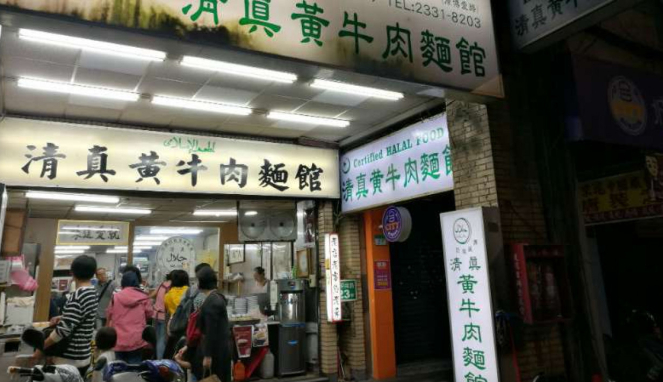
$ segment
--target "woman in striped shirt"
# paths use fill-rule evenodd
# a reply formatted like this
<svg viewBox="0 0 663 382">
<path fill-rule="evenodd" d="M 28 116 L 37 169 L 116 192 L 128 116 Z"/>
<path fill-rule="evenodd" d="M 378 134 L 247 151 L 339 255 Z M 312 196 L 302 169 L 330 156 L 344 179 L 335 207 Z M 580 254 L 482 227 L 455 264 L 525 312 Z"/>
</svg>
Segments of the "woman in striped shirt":
<svg viewBox="0 0 663 382">
<path fill-rule="evenodd" d="M 58 344 L 59 351 L 57 356 L 53 357 L 53 364 L 65 364 L 77 367 L 83 378 L 90 364 L 91 352 L 91 342 L 94 334 L 98 299 L 95 289 L 91 282 L 97 267 L 96 260 L 92 257 L 83 255 L 76 258 L 72 263 L 71 272 L 77 288 L 75 292 L 70 295 L 62 311 L 62 316 L 54 318 L 51 322 L 56 325 L 55 329 L 45 341 L 44 348 L 48 353 L 48 348 Z M 37 350 L 33 357 L 38 360 L 44 356 L 42 352 Z"/>
</svg>

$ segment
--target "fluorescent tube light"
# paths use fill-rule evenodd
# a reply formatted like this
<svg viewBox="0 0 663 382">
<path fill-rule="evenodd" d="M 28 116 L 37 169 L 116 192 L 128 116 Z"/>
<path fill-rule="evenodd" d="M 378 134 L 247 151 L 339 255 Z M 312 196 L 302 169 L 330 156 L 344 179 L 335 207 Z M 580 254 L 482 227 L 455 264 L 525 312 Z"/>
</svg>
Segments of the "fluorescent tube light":
<svg viewBox="0 0 663 382">
<path fill-rule="evenodd" d="M 288 113 L 281 112 L 277 112 L 273 111 L 268 113 L 267 117 L 273 119 L 288 121 L 298 123 L 310 124 L 315 125 L 320 125 L 345 128 L 349 126 L 350 122 L 346 120 L 342 120 L 329 118 L 317 117 L 305 115 Z"/>
<path fill-rule="evenodd" d="M 79 95 L 97 98 L 134 102 L 138 100 L 140 95 L 131 91 L 125 90 L 99 87 L 61 82 L 56 82 L 42 79 L 30 78 L 18 78 L 18 87 L 50 92 Z"/>
<path fill-rule="evenodd" d="M 220 72 L 230 74 L 258 79 L 284 83 L 292 83 L 297 80 L 297 76 L 292 73 L 269 70 L 260 68 L 207 59 L 190 56 L 184 56 L 181 61 L 180 64 L 184 66 Z"/>
<path fill-rule="evenodd" d="M 380 89 L 355 85 L 340 82 L 324 80 L 318 80 L 313 81 L 310 86 L 316 88 L 345 93 L 350 94 L 359 95 L 378 98 L 395 101 L 402 99 L 404 96 L 402 93 L 389 91 Z"/>
<path fill-rule="evenodd" d="M 134 250 L 150 250 L 154 247 L 152 246 L 134 246 Z"/>
<path fill-rule="evenodd" d="M 167 236 L 160 236 L 142 235 L 138 235 L 140 236 L 136 236 L 135 241 L 164 241 L 170 238 Z M 141 243 L 136 243 L 139 244 Z"/>
<path fill-rule="evenodd" d="M 172 235 L 182 235 L 180 234 L 189 235 L 195 235 L 199 234 L 204 230 L 200 229 L 175 228 L 153 228 L 149 231 L 153 234 Z"/>
<path fill-rule="evenodd" d="M 57 246 L 55 247 L 55 251 L 64 250 L 89 250 L 90 248 L 90 246 L 78 246 L 72 245 L 70 246 Z"/>
<path fill-rule="evenodd" d="M 197 210 L 192 214 L 195 216 L 204 216 L 225 217 L 230 217 L 237 216 L 237 212 L 233 210 Z"/>
<path fill-rule="evenodd" d="M 105 252 L 108 254 L 127 254 L 128 252 L 128 250 L 124 249 L 110 249 Z"/>
<path fill-rule="evenodd" d="M 151 246 L 149 247 L 155 246 L 159 246 L 163 243 L 161 242 L 137 242 L 133 244 L 136 246 L 134 247 Z"/>
<path fill-rule="evenodd" d="M 120 231 L 120 229 L 118 228 L 110 228 L 90 227 L 86 227 L 64 226 L 61 230 L 70 231 Z M 64 232 L 60 232 L 60 234 L 76 234 L 76 232 L 70 232 L 72 233 Z"/>
<path fill-rule="evenodd" d="M 258 212 L 256 211 L 248 211 L 243 214 L 246 216 L 257 216 L 258 214 Z"/>
<path fill-rule="evenodd" d="M 25 195 L 27 198 L 34 199 L 57 200 L 62 201 L 68 201 L 91 202 L 115 204 L 119 203 L 120 199 L 119 197 L 111 196 L 72 194 L 50 192 L 28 191 Z"/>
<path fill-rule="evenodd" d="M 21 28 L 19 31 L 19 38 L 26 40 L 52 45 L 71 48 L 75 48 L 98 53 L 140 60 L 160 61 L 164 61 L 167 56 L 165 52 L 106 42 L 81 38 L 65 35 L 51 33 L 28 29 Z"/>
<path fill-rule="evenodd" d="M 118 208 L 106 207 L 84 206 L 76 206 L 75 211 L 80 212 L 108 213 L 113 214 L 124 214 L 145 215 L 149 215 L 152 211 L 147 209 L 129 208 Z"/>
<path fill-rule="evenodd" d="M 228 114 L 246 116 L 252 114 L 253 110 L 250 108 L 219 103 L 210 101 L 196 100 L 192 100 L 166 96 L 155 95 L 152 100 L 152 104 L 163 106 L 178 108 L 182 108 L 194 110 L 210 112 L 224 114 Z"/>
<path fill-rule="evenodd" d="M 55 250 L 55 252 L 53 252 L 57 255 L 64 254 L 81 254 L 85 253 L 85 250 L 81 249 L 82 250 Z"/>
</svg>

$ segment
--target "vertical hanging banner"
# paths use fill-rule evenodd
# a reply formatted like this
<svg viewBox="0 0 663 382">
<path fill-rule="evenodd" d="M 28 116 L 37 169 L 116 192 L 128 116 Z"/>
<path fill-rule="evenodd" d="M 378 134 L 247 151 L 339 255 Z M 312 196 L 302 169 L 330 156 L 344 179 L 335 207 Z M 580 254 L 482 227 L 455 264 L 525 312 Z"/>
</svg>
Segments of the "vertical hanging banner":
<svg viewBox="0 0 663 382">
<path fill-rule="evenodd" d="M 338 322 L 342 321 L 342 294 L 341 281 L 340 258 L 340 246 L 338 234 L 325 234 L 325 256 L 326 278 L 327 306 L 327 316 L 328 322 Z"/>
<path fill-rule="evenodd" d="M 484 209 L 478 208 L 441 214 L 441 222 L 444 253 L 453 350 L 455 381 L 475 381 L 498 382 L 499 378 L 495 342 L 495 336 L 487 254 L 487 244 L 484 220 Z"/>
</svg>

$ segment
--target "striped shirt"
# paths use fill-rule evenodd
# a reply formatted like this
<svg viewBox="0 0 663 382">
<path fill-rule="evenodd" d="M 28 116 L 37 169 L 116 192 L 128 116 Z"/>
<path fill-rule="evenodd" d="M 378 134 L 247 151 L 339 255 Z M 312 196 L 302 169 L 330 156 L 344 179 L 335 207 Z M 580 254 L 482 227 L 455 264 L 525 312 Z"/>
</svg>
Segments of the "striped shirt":
<svg viewBox="0 0 663 382">
<path fill-rule="evenodd" d="M 66 346 L 61 357 L 77 361 L 89 360 L 91 355 L 91 343 L 95 328 L 98 303 L 98 298 L 94 286 L 78 288 L 70 297 L 63 309 L 62 317 L 55 330 L 56 335 L 66 341 Z"/>
</svg>

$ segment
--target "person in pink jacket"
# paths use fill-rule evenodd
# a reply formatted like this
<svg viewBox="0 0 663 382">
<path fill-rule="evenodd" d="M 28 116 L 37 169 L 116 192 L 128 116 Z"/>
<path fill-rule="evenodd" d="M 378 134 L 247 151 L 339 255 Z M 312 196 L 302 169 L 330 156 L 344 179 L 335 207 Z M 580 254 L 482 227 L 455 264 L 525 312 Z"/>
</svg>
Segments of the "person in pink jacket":
<svg viewBox="0 0 663 382">
<path fill-rule="evenodd" d="M 151 301 L 147 293 L 146 293 L 139 288 L 140 282 L 139 276 L 133 271 L 125 271 L 121 281 L 122 290 L 114 295 L 107 311 L 108 326 L 115 328 L 117 335 L 117 343 L 115 347 L 116 359 L 124 361 L 130 364 L 139 364 L 142 360 L 142 350 L 148 345 L 142 338 L 142 333 L 147 324 L 147 320 L 153 317 L 154 313 Z"/>
</svg>

